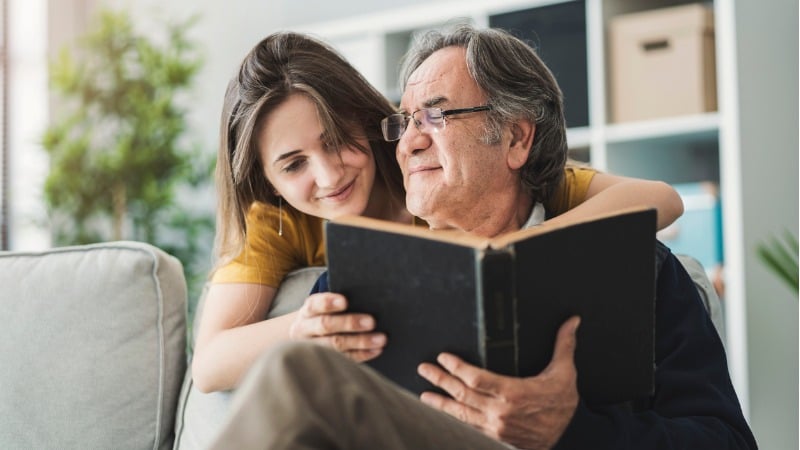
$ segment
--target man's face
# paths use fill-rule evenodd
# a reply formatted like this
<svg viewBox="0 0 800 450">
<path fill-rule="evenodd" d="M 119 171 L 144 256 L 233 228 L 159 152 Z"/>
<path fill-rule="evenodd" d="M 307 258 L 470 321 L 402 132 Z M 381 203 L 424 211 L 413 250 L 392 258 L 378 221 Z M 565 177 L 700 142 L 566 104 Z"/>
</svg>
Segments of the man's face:
<svg viewBox="0 0 800 450">
<path fill-rule="evenodd" d="M 406 199 L 408 211 L 424 219 L 434 228 L 446 228 L 455 227 L 468 230 L 474 228 L 464 222 L 465 218 L 480 221 L 489 217 L 475 217 L 486 214 L 486 202 L 492 202 L 495 194 L 505 189 L 518 178 L 509 169 L 506 159 L 509 135 L 505 128 L 496 144 L 490 145 L 485 142 L 487 133 L 487 116 L 492 110 L 445 117 L 445 129 L 419 131 L 411 122 L 397 144 L 397 159 L 402 171 L 407 194 Z M 443 110 L 466 108 L 485 105 L 487 98 L 469 73 L 466 64 L 465 49 L 458 47 L 447 47 L 432 54 L 413 72 L 405 88 L 400 107 L 406 115 L 423 108 L 437 107 Z"/>
</svg>

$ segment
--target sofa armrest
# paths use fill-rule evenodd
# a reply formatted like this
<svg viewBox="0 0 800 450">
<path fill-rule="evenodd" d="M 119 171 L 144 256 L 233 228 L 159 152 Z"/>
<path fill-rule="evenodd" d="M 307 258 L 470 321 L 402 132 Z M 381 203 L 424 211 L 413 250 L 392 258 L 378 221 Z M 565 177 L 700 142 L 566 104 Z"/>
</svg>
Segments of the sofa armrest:
<svg viewBox="0 0 800 450">
<path fill-rule="evenodd" d="M 6 448 L 170 448 L 173 440 L 174 413 L 186 362 L 185 349 L 186 285 L 181 262 L 151 245 L 134 242 L 113 242 L 92 245 L 58 248 L 40 252 L 0 252 L 0 321 L 3 325 L 3 338 L 0 343 L 0 440 Z"/>
</svg>

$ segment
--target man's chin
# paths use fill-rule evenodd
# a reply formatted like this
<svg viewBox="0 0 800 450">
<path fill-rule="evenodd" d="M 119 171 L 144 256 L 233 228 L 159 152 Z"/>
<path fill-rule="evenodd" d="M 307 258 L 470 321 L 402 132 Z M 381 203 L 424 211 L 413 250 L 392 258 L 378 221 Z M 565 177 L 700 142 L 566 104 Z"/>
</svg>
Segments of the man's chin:
<svg viewBox="0 0 800 450">
<path fill-rule="evenodd" d="M 415 201 L 408 196 L 407 197 L 407 210 L 413 215 L 425 221 L 432 229 L 443 228 L 447 228 L 446 222 L 441 219 L 442 208 L 436 208 L 436 202 L 433 202 L 428 199 Z"/>
</svg>

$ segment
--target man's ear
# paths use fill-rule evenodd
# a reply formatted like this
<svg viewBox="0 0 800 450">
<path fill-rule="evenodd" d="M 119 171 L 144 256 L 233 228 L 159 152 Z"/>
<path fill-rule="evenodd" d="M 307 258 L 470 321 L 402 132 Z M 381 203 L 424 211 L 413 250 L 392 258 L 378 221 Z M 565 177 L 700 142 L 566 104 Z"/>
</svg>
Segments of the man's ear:
<svg viewBox="0 0 800 450">
<path fill-rule="evenodd" d="M 509 145 L 509 149 L 507 157 L 509 167 L 513 170 L 518 170 L 524 165 L 528 158 L 533 142 L 536 125 L 528 120 L 519 120 L 511 125 L 512 140 Z"/>
</svg>

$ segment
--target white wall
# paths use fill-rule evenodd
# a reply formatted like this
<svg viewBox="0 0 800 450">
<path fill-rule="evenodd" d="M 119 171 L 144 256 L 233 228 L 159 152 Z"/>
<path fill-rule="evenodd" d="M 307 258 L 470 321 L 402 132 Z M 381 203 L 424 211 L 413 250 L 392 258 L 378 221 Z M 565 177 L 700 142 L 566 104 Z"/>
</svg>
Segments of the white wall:
<svg viewBox="0 0 800 450">
<path fill-rule="evenodd" d="M 767 271 L 756 253 L 756 246 L 771 234 L 789 230 L 798 235 L 798 5 L 797 0 L 736 0 L 737 51 L 742 205 L 742 228 L 744 239 L 747 311 L 750 421 L 762 449 L 798 449 L 798 298 L 771 273 Z"/>
</svg>

